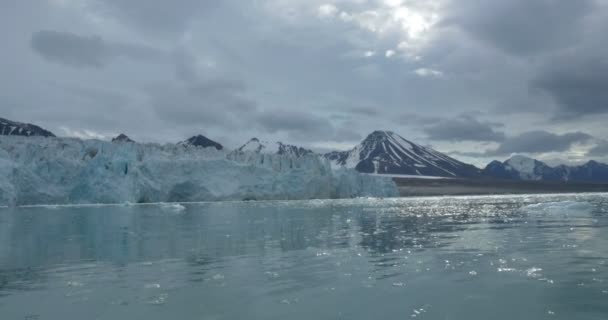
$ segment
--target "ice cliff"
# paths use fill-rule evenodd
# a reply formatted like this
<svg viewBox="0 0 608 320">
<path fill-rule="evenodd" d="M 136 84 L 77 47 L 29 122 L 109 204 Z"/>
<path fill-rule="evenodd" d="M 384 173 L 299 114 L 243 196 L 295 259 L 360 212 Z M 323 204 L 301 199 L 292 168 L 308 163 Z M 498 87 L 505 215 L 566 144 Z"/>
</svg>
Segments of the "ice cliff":
<svg viewBox="0 0 608 320">
<path fill-rule="evenodd" d="M 163 145 L 58 138 L 3 136 L 0 140 L 0 205 L 63 204 L 212 201 L 231 200 L 311 199 L 344 198 L 366 196 L 385 197 L 398 196 L 398 190 L 391 179 L 360 174 L 350 168 L 332 171 L 328 160 L 314 154 L 299 156 L 221 150 L 176 144 Z"/>
</svg>

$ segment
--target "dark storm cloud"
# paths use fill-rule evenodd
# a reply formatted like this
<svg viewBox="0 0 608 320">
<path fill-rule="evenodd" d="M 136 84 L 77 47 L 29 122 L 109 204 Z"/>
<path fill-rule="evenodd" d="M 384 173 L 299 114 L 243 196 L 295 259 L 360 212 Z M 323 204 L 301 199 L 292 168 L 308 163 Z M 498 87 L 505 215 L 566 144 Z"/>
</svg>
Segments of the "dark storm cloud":
<svg viewBox="0 0 608 320">
<path fill-rule="evenodd" d="M 77 67 L 101 67 L 110 59 L 110 53 L 104 41 L 98 36 L 81 36 L 72 33 L 43 30 L 33 34 L 31 38 L 31 45 L 34 50 L 43 57 L 51 61 Z"/>
<path fill-rule="evenodd" d="M 100 36 L 96 35 L 84 36 L 68 32 L 63 32 L 48 30 L 42 30 L 33 33 L 30 41 L 32 49 L 41 56 L 50 61 L 76 67 L 88 67 L 101 68 L 115 57 L 124 56 L 135 59 L 141 59 L 146 60 L 163 58 L 164 54 L 161 51 L 147 47 L 138 45 L 118 43 L 109 43 L 103 40 Z"/>
<path fill-rule="evenodd" d="M 586 53 L 564 58 L 550 60 L 543 68 L 537 78 L 533 80 L 532 87 L 539 90 L 553 98 L 558 108 L 556 119 L 566 120 L 587 115 L 599 114 L 608 112 L 608 61 L 604 56 L 588 57 Z"/>
<path fill-rule="evenodd" d="M 458 25 L 479 40 L 513 54 L 530 54 L 570 46 L 581 40 L 580 33 L 584 17 L 595 8 L 595 1 L 591 0 L 562 1 L 556 0 L 521 0 L 499 1 L 476 0 L 472 1 L 454 1 L 447 18 L 444 23 L 448 25 Z"/>
<path fill-rule="evenodd" d="M 510 137 L 503 141 L 496 150 L 487 151 L 486 155 L 493 156 L 509 155 L 513 153 L 536 153 L 559 152 L 567 151 L 575 144 L 589 142 L 593 137 L 588 134 L 580 132 L 573 132 L 560 135 L 544 131 L 529 131 L 513 137 Z"/>
<path fill-rule="evenodd" d="M 499 142 L 505 140 L 505 132 L 497 131 L 496 128 L 502 125 L 491 122 L 482 122 L 471 116 L 462 115 L 456 118 L 446 119 L 436 121 L 429 125 L 423 128 L 423 130 L 431 140 L 456 142 L 461 141 L 492 142 Z"/>
</svg>

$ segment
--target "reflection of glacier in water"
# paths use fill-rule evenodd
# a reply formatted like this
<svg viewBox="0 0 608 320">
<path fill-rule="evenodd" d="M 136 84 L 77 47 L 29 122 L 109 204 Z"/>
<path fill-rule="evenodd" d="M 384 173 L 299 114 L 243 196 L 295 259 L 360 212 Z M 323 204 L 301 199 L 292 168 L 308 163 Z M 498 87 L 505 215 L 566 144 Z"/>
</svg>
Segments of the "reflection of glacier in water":
<svg viewBox="0 0 608 320">
<path fill-rule="evenodd" d="M 519 196 L 281 201 L 111 206 L 65 206 L 0 209 L 0 313 L 3 319 L 249 319 L 366 319 L 389 318 L 460 319 L 605 319 L 608 314 L 608 255 L 606 249 L 608 242 L 608 201 L 605 195 L 567 195 L 563 196 Z"/>
</svg>

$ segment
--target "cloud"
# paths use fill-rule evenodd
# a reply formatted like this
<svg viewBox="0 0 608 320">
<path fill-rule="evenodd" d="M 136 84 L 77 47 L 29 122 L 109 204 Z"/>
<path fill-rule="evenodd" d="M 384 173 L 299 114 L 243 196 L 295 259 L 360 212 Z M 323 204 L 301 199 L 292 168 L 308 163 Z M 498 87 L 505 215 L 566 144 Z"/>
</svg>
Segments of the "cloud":
<svg viewBox="0 0 608 320">
<path fill-rule="evenodd" d="M 342 127 L 337 129 L 332 137 L 328 140 L 336 142 L 347 142 L 360 141 L 363 137 L 361 134 L 355 131 L 350 128 L 346 127 Z"/>
<path fill-rule="evenodd" d="M 33 50 L 44 58 L 50 61 L 74 67 L 85 67 L 100 68 L 104 66 L 112 59 L 121 56 L 137 59 L 149 60 L 162 58 L 164 54 L 160 51 L 149 47 L 131 44 L 115 43 L 109 43 L 105 41 L 98 35 L 83 36 L 69 32 L 65 32 L 46 30 L 41 30 L 32 34 L 30 43 Z"/>
<path fill-rule="evenodd" d="M 608 156 L 608 141 L 603 140 L 598 142 L 597 145 L 592 148 L 587 152 L 586 156 L 591 157 L 603 157 Z"/>
<path fill-rule="evenodd" d="M 593 138 L 591 135 L 581 132 L 573 132 L 562 134 L 556 134 L 545 131 L 529 131 L 513 137 L 509 137 L 501 143 L 497 149 L 486 152 L 486 155 L 491 156 L 509 155 L 515 153 L 538 153 L 559 152 L 568 151 L 572 146 L 576 144 L 589 142 Z"/>
<path fill-rule="evenodd" d="M 419 68 L 414 71 L 415 74 L 421 77 L 432 77 L 439 78 L 443 77 L 443 73 L 440 71 L 432 69 L 426 68 Z"/>
<path fill-rule="evenodd" d="M 313 115 L 309 113 L 289 110 L 265 110 L 257 115 L 256 120 L 263 130 L 269 133 L 285 132 L 291 137 L 298 139 L 310 140 L 311 139 L 327 138 L 333 136 L 334 132 L 333 126 L 327 119 Z"/>
<path fill-rule="evenodd" d="M 148 88 L 150 103 L 160 118 L 171 123 L 192 126 L 202 125 L 226 129 L 238 127 L 248 119 L 244 115 L 256 112 L 257 105 L 255 101 L 246 96 L 244 86 L 241 82 L 222 79 L 213 79 L 186 84 L 172 84 L 168 83 L 155 85 Z"/>
<path fill-rule="evenodd" d="M 252 136 L 266 134 L 265 139 L 344 148 L 375 129 L 392 129 L 419 143 L 435 142 L 439 149 L 468 152 L 494 145 L 505 144 L 518 133 L 537 129 L 563 133 L 580 129 L 601 139 L 607 139 L 603 124 L 608 120 L 606 86 L 608 45 L 604 39 L 608 24 L 608 6 L 605 1 L 499 0 L 263 0 L 201 0 L 90 0 L 78 1 L 18 1 L 0 11 L 0 35 L 3 39 L 0 112 L 16 120 L 30 120 L 60 133 L 59 125 L 79 130 L 88 129 L 107 135 L 124 130 L 139 141 L 175 141 L 198 131 L 239 144 Z M 463 113 L 472 115 L 472 120 L 461 117 Z M 402 114 L 417 115 L 407 119 Z"/>
<path fill-rule="evenodd" d="M 552 50 L 570 46 L 580 40 L 580 32 L 584 25 L 584 18 L 596 8 L 594 0 L 565 1 L 527 0 L 494 1 L 475 0 L 466 2 L 454 1 L 448 9 L 448 16 L 443 20 L 443 25 L 451 25 L 459 27 L 477 39 L 509 53 L 517 55 L 525 55 Z"/>
<path fill-rule="evenodd" d="M 105 140 L 109 138 L 109 136 L 96 132 L 92 130 L 84 129 L 72 129 L 68 127 L 62 126 L 58 128 L 62 131 L 63 135 L 63 136 L 79 138 L 80 139 L 92 139 Z"/>
<path fill-rule="evenodd" d="M 135 26 L 145 32 L 158 32 L 177 33 L 187 28 L 189 24 L 200 14 L 204 16 L 210 14 L 222 4 L 221 2 L 208 0 L 174 0 L 170 1 L 162 0 L 98 0 L 93 2 L 96 6 L 96 10 L 108 18 L 118 19 L 123 22 Z"/>
<path fill-rule="evenodd" d="M 423 130 L 427 135 L 429 139 L 439 141 L 450 141 L 454 142 L 463 141 L 492 142 L 498 142 L 506 140 L 504 132 L 498 131 L 494 128 L 502 126 L 499 124 L 488 122 L 482 122 L 470 116 L 463 115 L 456 118 L 446 119 L 436 121 L 431 124 L 424 127 Z"/>
<path fill-rule="evenodd" d="M 538 76 L 531 82 L 531 86 L 552 97 L 556 103 L 558 110 L 556 118 L 563 120 L 589 115 L 607 113 L 608 109 L 608 61 L 602 56 L 586 56 L 577 55 L 552 59 L 542 68 Z"/>
<path fill-rule="evenodd" d="M 331 17 L 335 16 L 338 13 L 338 9 L 335 5 L 331 4 L 323 4 L 319 6 L 318 11 L 318 15 L 321 17 Z"/>
<path fill-rule="evenodd" d="M 50 61 L 56 62 L 76 67 L 101 67 L 110 59 L 110 54 L 105 43 L 99 36 L 80 36 L 72 33 L 43 30 L 33 34 L 31 40 L 31 45 L 34 51 Z"/>
</svg>

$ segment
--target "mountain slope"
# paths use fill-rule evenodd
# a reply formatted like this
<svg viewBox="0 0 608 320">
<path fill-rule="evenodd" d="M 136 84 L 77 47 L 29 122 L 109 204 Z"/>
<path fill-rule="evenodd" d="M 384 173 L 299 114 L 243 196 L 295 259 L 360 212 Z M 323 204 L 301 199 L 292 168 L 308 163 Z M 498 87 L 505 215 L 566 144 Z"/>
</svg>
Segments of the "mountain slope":
<svg viewBox="0 0 608 320">
<path fill-rule="evenodd" d="M 42 128 L 32 124 L 11 121 L 0 117 L 0 135 L 6 135 L 29 136 L 35 136 L 52 137 L 56 137 L 53 133 Z"/>
<path fill-rule="evenodd" d="M 313 154 L 314 152 L 308 149 L 307 149 L 293 145 L 285 144 L 281 142 L 275 142 L 273 143 L 259 140 L 258 138 L 253 138 L 236 150 L 242 152 L 250 152 L 266 154 L 270 154 L 287 155 L 295 157 L 300 157 L 306 155 Z"/>
<path fill-rule="evenodd" d="M 134 141 L 129 137 L 126 135 L 121 133 L 116 137 L 111 140 L 113 142 L 120 142 L 133 143 L 136 141 Z"/>
<path fill-rule="evenodd" d="M 590 161 L 583 165 L 577 166 L 569 166 L 563 165 L 552 167 L 540 161 L 528 157 L 517 155 L 503 162 L 494 161 L 489 164 L 482 171 L 483 175 L 494 178 L 514 180 L 531 181 L 558 181 L 608 183 L 608 165 L 594 161 Z"/>
<path fill-rule="evenodd" d="M 600 183 L 608 183 L 608 165 L 594 161 L 590 161 L 585 164 L 580 166 L 571 167 L 567 167 L 561 170 L 566 170 L 568 174 L 567 176 L 570 181 L 580 181 Z"/>
<path fill-rule="evenodd" d="M 212 147 L 218 150 L 222 150 L 224 147 L 220 144 L 206 137 L 201 135 L 197 135 L 179 143 L 180 144 L 185 145 L 189 145 L 206 148 L 211 147 Z"/>
<path fill-rule="evenodd" d="M 353 168 L 362 173 L 393 174 L 448 177 L 475 177 L 480 174 L 480 170 L 474 166 L 461 162 L 435 150 L 415 144 L 390 131 L 374 131 L 358 145 L 350 151 L 332 152 L 325 154 L 334 166 L 341 166 L 349 168 Z"/>
</svg>

